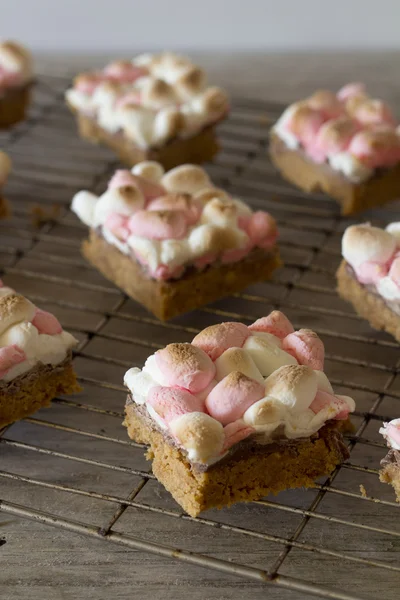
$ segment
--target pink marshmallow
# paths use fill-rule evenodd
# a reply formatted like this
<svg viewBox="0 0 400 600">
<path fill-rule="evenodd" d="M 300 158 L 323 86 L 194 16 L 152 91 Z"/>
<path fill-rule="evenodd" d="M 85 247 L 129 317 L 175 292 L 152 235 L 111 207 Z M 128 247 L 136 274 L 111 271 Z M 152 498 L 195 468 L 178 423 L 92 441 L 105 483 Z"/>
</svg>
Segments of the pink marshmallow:
<svg viewBox="0 0 400 600">
<path fill-rule="evenodd" d="M 202 401 L 205 402 L 205 400 L 217 384 L 217 381 L 213 379 L 208 385 L 205 389 L 195 395 Z"/>
<path fill-rule="evenodd" d="M 319 112 L 318 113 L 322 116 L 324 120 L 335 119 L 343 114 L 343 107 L 340 102 L 333 93 L 325 90 L 321 90 L 313 94 L 307 101 L 307 105 L 312 109 Z"/>
<path fill-rule="evenodd" d="M 167 424 L 172 420 L 184 414 L 191 412 L 205 412 L 205 407 L 204 402 L 186 390 L 177 388 L 173 388 L 160 386 L 157 386 L 150 389 L 146 404 L 150 405 L 163 420 Z"/>
<path fill-rule="evenodd" d="M 157 198 L 166 194 L 166 191 L 164 187 L 157 183 L 155 183 L 143 177 L 136 175 L 131 174 L 137 185 L 144 195 L 147 203 L 149 203 L 153 200 Z"/>
<path fill-rule="evenodd" d="M 183 274 L 184 270 L 184 266 L 178 266 L 173 269 L 167 265 L 159 265 L 151 274 L 155 279 L 164 281 L 175 278 L 179 278 Z"/>
<path fill-rule="evenodd" d="M 108 184 L 108 189 L 112 189 L 121 187 L 132 186 L 136 186 L 136 179 L 129 170 L 125 169 L 121 169 L 116 171 L 110 180 Z"/>
<path fill-rule="evenodd" d="M 141 103 L 141 95 L 139 91 L 132 91 L 120 97 L 116 100 L 116 107 L 118 108 L 122 108 L 124 107 L 132 104 L 137 105 Z"/>
<path fill-rule="evenodd" d="M 247 232 L 253 245 L 260 246 L 262 243 L 272 239 L 276 240 L 277 234 L 277 228 L 275 219 L 268 213 L 263 211 L 256 211 L 251 216 L 246 229 Z"/>
<path fill-rule="evenodd" d="M 93 73 L 89 74 L 86 74 L 77 78 L 74 84 L 74 89 L 78 90 L 87 95 L 92 95 L 96 89 L 105 79 L 104 75 L 101 73 Z"/>
<path fill-rule="evenodd" d="M 393 261 L 390 267 L 389 272 L 389 276 L 399 288 L 400 286 L 400 257 L 396 257 Z"/>
<path fill-rule="evenodd" d="M 247 256 L 251 250 L 253 246 L 251 243 L 242 248 L 233 249 L 224 251 L 221 256 L 220 259 L 223 264 L 235 263 Z"/>
<path fill-rule="evenodd" d="M 128 223 L 128 227 L 131 233 L 138 236 L 156 240 L 181 239 L 186 236 L 188 227 L 185 215 L 182 211 L 151 211 L 141 210 L 132 215 L 129 219 Z"/>
<path fill-rule="evenodd" d="M 365 94 L 366 88 L 364 84 L 359 82 L 354 82 L 346 85 L 339 89 L 337 93 L 337 97 L 341 102 L 345 102 L 349 98 L 353 96 Z"/>
<path fill-rule="evenodd" d="M 11 368 L 27 360 L 26 353 L 17 345 L 6 346 L 7 347 L 0 348 L 0 379 L 4 377 Z"/>
<path fill-rule="evenodd" d="M 225 426 L 224 429 L 225 438 L 223 447 L 222 452 L 226 452 L 228 450 L 233 446 L 255 432 L 255 429 L 251 427 L 246 425 L 243 420 L 238 420 Z"/>
<path fill-rule="evenodd" d="M 359 282 L 363 284 L 376 284 L 382 277 L 386 276 L 388 272 L 388 268 L 386 264 L 381 264 L 376 262 L 370 261 L 365 261 L 355 268 L 355 273 Z"/>
<path fill-rule="evenodd" d="M 281 339 L 283 339 L 290 334 L 294 332 L 294 329 L 288 318 L 280 311 L 274 310 L 268 316 L 260 318 L 247 328 L 253 332 L 263 332 L 272 334 Z"/>
<path fill-rule="evenodd" d="M 287 352 L 296 358 L 300 365 L 306 365 L 311 367 L 316 370 L 323 370 L 324 360 L 324 345 L 318 336 L 312 331 L 305 329 L 301 329 L 298 331 L 290 334 L 283 339 L 282 346 L 283 350 Z"/>
<path fill-rule="evenodd" d="M 329 155 L 345 151 L 348 147 L 352 138 L 357 132 L 359 128 L 354 121 L 346 117 L 342 117 L 338 119 L 327 121 L 319 130 L 313 143 L 309 144 L 306 149 L 308 154 L 315 162 L 320 163 L 324 162 Z"/>
<path fill-rule="evenodd" d="M 156 363 L 165 380 L 166 385 L 175 386 L 186 389 L 195 394 L 205 389 L 214 378 L 216 370 L 215 366 L 207 354 L 200 349 L 190 344 L 178 343 L 170 344 L 163 349 L 156 352 L 155 357 Z"/>
<path fill-rule="evenodd" d="M 400 161 L 400 141 L 394 130 L 393 131 L 382 128 L 373 130 L 370 129 L 361 131 L 354 136 L 349 145 L 348 151 L 352 154 L 367 166 L 373 169 L 382 166 L 390 166 Z"/>
<path fill-rule="evenodd" d="M 37 308 L 33 319 L 32 323 L 38 330 L 40 334 L 55 335 L 62 333 L 62 327 L 57 318 L 52 314 L 46 311 Z"/>
<path fill-rule="evenodd" d="M 192 339 L 192 344 L 202 350 L 214 361 L 228 349 L 232 347 L 242 348 L 246 340 L 250 335 L 250 331 L 244 324 L 237 322 L 226 322 L 207 327 Z"/>
<path fill-rule="evenodd" d="M 285 128 L 295 135 L 302 144 L 306 146 L 311 143 L 312 143 L 319 129 L 325 120 L 322 114 L 307 106 L 305 107 L 300 107 L 292 117 L 285 125 Z"/>
<path fill-rule="evenodd" d="M 210 415 L 217 420 L 224 426 L 241 418 L 246 410 L 253 404 L 265 396 L 264 386 L 256 381 L 237 371 L 233 371 L 219 382 L 210 393 L 206 399 L 205 404 Z"/>
<path fill-rule="evenodd" d="M 107 77 L 109 79 L 123 83 L 133 83 L 137 79 L 147 74 L 147 72 L 144 68 L 134 65 L 130 63 L 122 62 L 116 62 L 106 66 L 103 72 Z"/>
<path fill-rule="evenodd" d="M 399 425 L 391 423 L 387 423 L 385 430 L 385 433 L 391 438 L 398 444 L 400 444 L 400 429 Z"/>
<path fill-rule="evenodd" d="M 330 406 L 336 411 L 335 420 L 343 420 L 347 419 L 350 411 L 349 407 L 345 401 L 339 398 L 334 395 L 324 391 L 319 390 L 309 408 L 316 414 L 328 406 Z"/>
<path fill-rule="evenodd" d="M 4 88 L 18 85 L 22 83 L 22 78 L 20 73 L 16 72 L 10 72 L 0 66 L 0 88 Z"/>
<path fill-rule="evenodd" d="M 353 116 L 357 121 L 363 125 L 371 125 L 388 124 L 393 125 L 395 124 L 395 120 L 389 106 L 382 101 L 378 100 L 367 100 L 359 104 L 356 108 Z"/>
<path fill-rule="evenodd" d="M 129 218 L 123 215 L 114 212 L 109 214 L 106 218 L 104 225 L 109 230 L 119 239 L 123 241 L 127 240 L 130 234 L 128 226 L 128 222 Z"/>
<path fill-rule="evenodd" d="M 151 201 L 147 208 L 149 211 L 160 210 L 180 210 L 184 212 L 189 226 L 194 225 L 199 219 L 201 211 L 199 204 L 195 203 L 189 195 L 183 194 L 170 194 L 161 196 Z"/>
</svg>

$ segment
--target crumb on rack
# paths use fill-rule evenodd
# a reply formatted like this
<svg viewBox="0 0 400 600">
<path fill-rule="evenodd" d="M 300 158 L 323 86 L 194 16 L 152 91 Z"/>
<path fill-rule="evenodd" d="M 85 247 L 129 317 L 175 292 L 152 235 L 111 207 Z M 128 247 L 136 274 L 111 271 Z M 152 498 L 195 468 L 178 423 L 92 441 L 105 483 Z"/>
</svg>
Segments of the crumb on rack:
<svg viewBox="0 0 400 600">
<path fill-rule="evenodd" d="M 363 484 L 360 484 L 359 488 L 360 490 L 360 494 L 361 492 L 362 497 L 366 498 L 367 497 L 367 493 L 365 488 Z"/>
</svg>

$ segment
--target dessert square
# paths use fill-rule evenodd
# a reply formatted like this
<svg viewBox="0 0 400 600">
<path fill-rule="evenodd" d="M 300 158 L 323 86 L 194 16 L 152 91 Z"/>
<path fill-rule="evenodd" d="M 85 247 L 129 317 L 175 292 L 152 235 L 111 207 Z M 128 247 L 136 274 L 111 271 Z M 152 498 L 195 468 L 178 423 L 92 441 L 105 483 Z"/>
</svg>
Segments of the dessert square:
<svg viewBox="0 0 400 600">
<path fill-rule="evenodd" d="M 343 260 L 337 272 L 338 293 L 345 300 L 351 303 L 358 314 L 367 320 L 374 329 L 386 331 L 392 335 L 400 342 L 400 258 L 399 254 L 400 236 L 400 222 L 393 222 L 384 229 L 372 226 L 368 223 L 351 226 L 346 229 L 342 239 L 342 250 Z"/>
<path fill-rule="evenodd" d="M 53 398 L 61 394 L 71 394 L 80 391 L 72 365 L 72 349 L 78 342 L 72 335 L 63 330 L 55 316 L 38 308 L 26 298 L 5 285 L 0 279 L 0 428 L 26 417 L 41 408 L 50 405 Z"/>
<path fill-rule="evenodd" d="M 32 58 L 30 54 L 24 47 L 17 43 L 12 41 L 5 41 L 0 44 L 0 128 L 7 128 L 25 119 L 27 110 L 30 100 L 30 91 L 33 81 L 33 73 Z"/>
<path fill-rule="evenodd" d="M 289 320 L 278 310 L 248 326 L 238 322 L 228 322 L 210 326 L 195 336 L 191 343 L 173 343 L 158 351 L 147 359 L 142 369 L 130 368 L 125 375 L 124 382 L 129 391 L 125 409 L 125 422 L 129 437 L 137 442 L 149 444 L 148 458 L 152 460 L 153 473 L 187 513 L 194 517 L 205 510 L 253 500 L 291 488 L 313 487 L 318 477 L 329 474 L 349 456 L 340 431 L 356 405 L 351 398 L 334 394 L 331 384 L 323 371 L 324 345 L 313 331 L 305 329 L 295 331 Z"/>
<path fill-rule="evenodd" d="M 7 181 L 9 174 L 11 170 L 11 161 L 6 153 L 0 151 L 0 219 L 10 216 L 10 209 L 9 204 L 3 194 L 3 188 Z"/>
<path fill-rule="evenodd" d="M 397 124 L 388 106 L 382 101 L 368 97 L 364 84 L 352 83 L 341 88 L 337 94 L 327 90 L 319 90 L 308 98 L 290 105 L 271 130 L 269 151 L 271 159 L 284 178 L 307 192 L 324 192 L 340 203 L 342 214 L 348 215 L 386 203 L 399 197 L 400 193 L 400 139 Z"/>
<path fill-rule="evenodd" d="M 380 464 L 381 468 L 379 473 L 380 481 L 383 483 L 387 483 L 393 486 L 396 496 L 396 500 L 400 503 L 400 419 L 394 419 L 388 423 L 384 423 L 383 426 L 379 431 L 383 436 L 389 448 L 387 455 L 382 459 Z"/>
<path fill-rule="evenodd" d="M 167 170 L 185 162 L 200 163 L 211 159 L 219 149 L 215 134 L 215 125 L 227 116 L 229 103 L 225 92 L 219 88 L 208 86 L 205 73 L 187 58 L 168 52 L 158 54 L 143 54 L 131 60 L 121 60 L 110 63 L 101 71 L 82 73 L 76 77 L 71 88 L 66 93 L 66 102 L 77 118 L 80 136 L 92 142 L 105 144 L 114 150 L 123 162 L 130 166 L 146 160 L 159 161 Z"/>
<path fill-rule="evenodd" d="M 84 190 L 74 196 L 71 208 L 90 229 L 89 239 L 82 244 L 83 255 L 105 276 L 160 319 L 166 320 L 243 289 L 250 284 L 268 279 L 280 264 L 275 220 L 269 214 L 262 211 L 254 212 L 242 201 L 215 187 L 204 170 L 196 165 L 182 165 L 165 173 L 161 163 L 147 161 L 137 164 L 132 170 L 118 170 L 112 178 L 105 193 L 98 197 Z"/>
</svg>

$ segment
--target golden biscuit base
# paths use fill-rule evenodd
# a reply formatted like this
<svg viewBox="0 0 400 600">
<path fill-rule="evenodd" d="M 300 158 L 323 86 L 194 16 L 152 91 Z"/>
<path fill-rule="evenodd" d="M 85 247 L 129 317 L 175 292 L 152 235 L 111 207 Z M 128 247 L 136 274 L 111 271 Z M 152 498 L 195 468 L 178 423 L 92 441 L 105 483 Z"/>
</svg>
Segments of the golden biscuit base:
<svg viewBox="0 0 400 600">
<path fill-rule="evenodd" d="M 92 229 L 89 240 L 83 241 L 82 252 L 85 258 L 92 264 L 108 279 L 117 285 L 133 299 L 140 303 L 162 321 L 195 309 L 221 298 L 242 290 L 251 284 L 269 279 L 275 269 L 282 265 L 277 246 L 269 251 L 258 249 L 253 250 L 250 254 L 238 262 L 211 266 L 200 272 L 194 269 L 180 279 L 167 281 L 160 281 L 152 279 L 146 274 L 141 266 L 134 258 L 127 256 L 100 236 Z"/>
<path fill-rule="evenodd" d="M 27 111 L 31 98 L 31 91 L 32 81 L 23 86 L 6 89 L 0 96 L 0 128 L 8 128 L 24 120 L 27 115 Z"/>
</svg>

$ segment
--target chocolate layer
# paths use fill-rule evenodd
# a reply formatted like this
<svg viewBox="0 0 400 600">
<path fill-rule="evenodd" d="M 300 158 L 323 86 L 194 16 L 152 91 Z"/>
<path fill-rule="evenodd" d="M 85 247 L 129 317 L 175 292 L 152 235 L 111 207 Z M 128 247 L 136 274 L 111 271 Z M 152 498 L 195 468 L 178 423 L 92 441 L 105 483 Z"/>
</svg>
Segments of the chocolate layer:
<svg viewBox="0 0 400 600">
<path fill-rule="evenodd" d="M 22 386 L 31 383 L 40 377 L 52 373 L 62 372 L 66 365 L 72 361 L 72 351 L 70 350 L 63 361 L 56 365 L 38 363 L 28 371 L 18 376 L 14 379 L 8 382 L 2 381 L 0 379 L 0 393 L 15 394 L 19 392 Z"/>
</svg>

